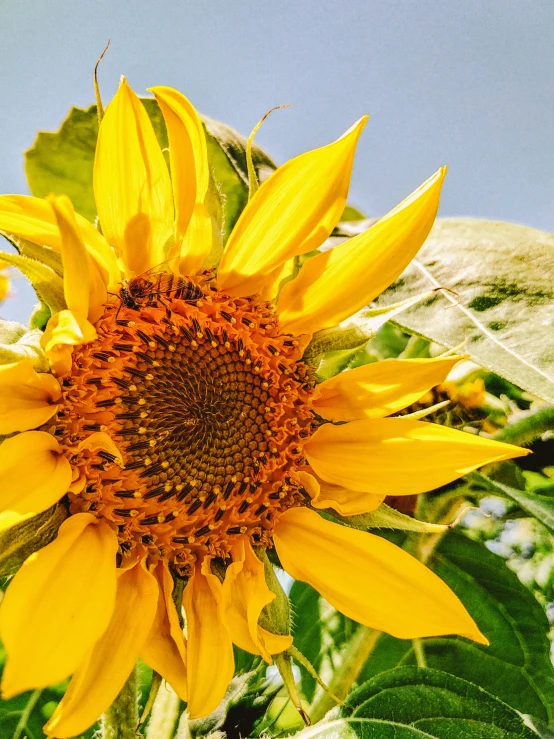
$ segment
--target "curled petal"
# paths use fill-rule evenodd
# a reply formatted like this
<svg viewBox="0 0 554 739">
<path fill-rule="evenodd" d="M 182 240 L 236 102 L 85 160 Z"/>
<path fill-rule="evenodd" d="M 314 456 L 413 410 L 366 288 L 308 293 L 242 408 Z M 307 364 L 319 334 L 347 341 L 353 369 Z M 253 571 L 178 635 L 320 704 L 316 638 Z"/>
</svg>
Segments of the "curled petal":
<svg viewBox="0 0 554 739">
<path fill-rule="evenodd" d="M 0 366 L 0 435 L 6 435 L 18 431 L 24 431 L 38 427 L 45 423 L 56 413 L 61 396 L 61 390 L 58 382 L 50 373 L 37 373 L 33 367 L 33 363 L 29 360 L 23 360 L 18 362 Z"/>
<path fill-rule="evenodd" d="M 187 620 L 187 642 L 188 712 L 191 719 L 204 717 L 216 709 L 223 698 L 234 671 L 234 660 L 231 637 L 228 630 L 223 606 L 222 587 L 218 578 L 211 573 L 209 559 L 205 558 L 201 567 L 197 566 L 185 589 L 183 601 Z"/>
<path fill-rule="evenodd" d="M 304 472 L 298 473 L 301 478 L 303 486 L 311 497 L 311 503 L 314 508 L 323 509 L 332 508 L 343 516 L 352 516 L 370 512 L 376 510 L 383 501 L 386 496 L 351 490 L 338 485 L 334 485 L 323 480 L 317 480 L 314 476 Z"/>
<path fill-rule="evenodd" d="M 62 238 L 54 212 L 47 200 L 23 195 L 5 195 L 0 197 L 0 230 L 40 245 L 47 246 L 60 253 L 62 248 Z M 91 223 L 79 214 L 75 214 L 76 223 L 87 250 L 94 262 L 102 280 L 106 284 L 113 287 L 118 283 L 121 277 L 115 254 L 102 235 Z"/>
<path fill-rule="evenodd" d="M 71 368 L 72 347 L 92 342 L 98 337 L 93 325 L 83 316 L 68 310 L 62 310 L 52 316 L 48 322 L 40 343 L 49 361 L 54 374 L 60 376 L 68 373 Z"/>
<path fill-rule="evenodd" d="M 118 695 L 135 664 L 153 622 L 158 595 L 158 585 L 154 576 L 147 571 L 142 561 L 132 567 L 117 571 L 118 576 L 115 606 L 108 626 L 101 638 L 92 648 L 87 657 L 75 672 L 64 697 L 45 727 L 46 735 L 59 738 L 73 737 L 87 730 L 112 703 Z"/>
<path fill-rule="evenodd" d="M 212 219 L 204 206 L 209 186 L 210 176 L 205 132 L 199 116 L 193 105 L 180 92 L 168 87 L 155 87 L 150 90 L 155 96 L 164 117 L 168 133 L 171 170 L 175 209 L 175 243 L 171 253 L 181 256 L 181 274 L 194 275 L 210 253 L 212 245 Z"/>
<path fill-rule="evenodd" d="M 51 196 L 49 200 L 55 215 L 61 235 L 61 247 L 64 271 L 63 277 L 64 283 L 64 296 L 68 308 L 78 314 L 88 317 L 90 321 L 95 321 L 102 314 L 107 295 L 105 283 L 94 262 L 88 254 L 77 223 L 71 202 L 67 196 Z"/>
<path fill-rule="evenodd" d="M 316 513 L 305 508 L 294 508 L 286 511 L 277 523 L 274 539 L 278 555 L 284 567 L 294 578 L 309 583 L 335 608 L 361 624 L 389 633 L 399 638 L 413 638 L 453 634 L 461 635 L 483 644 L 489 643 L 453 591 L 429 569 L 405 551 L 383 538 L 324 520 Z"/>
<path fill-rule="evenodd" d="M 316 385 L 312 401 L 312 408 L 322 417 L 332 421 L 349 421 L 367 418 L 378 418 L 392 414 L 416 402 L 432 388 L 444 380 L 461 357 L 450 357 L 431 359 L 411 359 L 407 360 L 393 359 L 376 362 L 343 372 L 320 384 Z"/>
<path fill-rule="evenodd" d="M 95 157 L 93 182 L 95 198 L 103 233 L 107 241 L 119 251 L 127 268 L 129 276 L 137 275 L 166 260 L 166 247 L 172 235 L 174 219 L 171 184 L 166 164 L 147 113 L 142 103 L 122 77 L 118 91 L 107 108 L 100 127 Z"/>
<path fill-rule="evenodd" d="M 341 138 L 329 145 L 300 155 L 281 166 L 262 184 L 243 211 L 229 238 L 218 271 L 218 287 L 231 295 L 241 296 L 262 292 L 268 274 L 275 278 L 275 271 L 290 258 L 318 247 L 328 236 L 338 221 L 346 203 L 356 145 L 367 120 L 366 116 L 353 125 Z"/>
<path fill-rule="evenodd" d="M 172 598 L 173 582 L 166 562 L 160 560 L 153 573 L 159 583 L 159 591 L 156 614 L 149 633 L 141 651 L 141 658 L 167 681 L 183 701 L 187 701 L 186 649 L 183 631 L 180 626 L 176 609 Z"/>
<path fill-rule="evenodd" d="M 115 459 L 114 460 L 118 465 L 123 466 L 123 460 L 120 449 L 115 443 L 109 434 L 105 432 L 95 432 L 80 442 L 77 447 L 77 451 L 80 452 L 86 449 L 95 452 L 99 450 L 105 451 L 112 455 Z"/>
<path fill-rule="evenodd" d="M 223 585 L 223 594 L 229 629 L 233 642 L 246 651 L 255 654 L 260 654 L 270 665 L 272 662 L 271 655 L 285 651 L 292 643 L 292 636 L 274 634 L 259 626 L 259 618 L 264 607 L 275 599 L 276 595 L 268 588 L 265 578 L 264 565 L 256 556 L 248 540 L 238 543 L 233 552 L 233 563 L 228 567 Z"/>
<path fill-rule="evenodd" d="M 325 424 L 317 429 L 305 448 L 310 465 L 318 476 L 329 482 L 354 490 L 381 495 L 408 495 L 426 492 L 446 484 L 486 464 L 527 455 L 528 450 L 436 424 L 402 418 L 386 418 L 374 420 L 361 420 L 339 425 Z"/>
<path fill-rule="evenodd" d="M 296 335 L 307 334 L 335 325 L 364 307 L 395 280 L 407 266 L 422 246 L 435 220 L 442 184 L 446 171 L 444 166 L 419 188 L 365 232 L 307 261 L 296 278 L 285 285 L 279 296 L 278 307 L 281 325 L 285 331 Z"/>
<path fill-rule="evenodd" d="M 4 440 L 0 446 L 0 524 L 0 531 L 10 527 L 16 523 L 46 510 L 55 504 L 67 491 L 71 482 L 72 473 L 70 464 L 62 454 L 57 440 L 49 433 L 38 431 L 28 431 Z"/>
<path fill-rule="evenodd" d="M 117 538 L 110 528 L 89 514 L 81 513 L 70 517 L 61 526 L 56 540 L 29 557 L 9 585 L 0 609 L 0 634 L 7 652 L 7 660 L 2 680 L 2 693 L 4 698 L 29 689 L 39 688 L 62 681 L 80 666 L 91 648 L 104 632 L 113 613 L 116 587 L 116 566 Z"/>
</svg>

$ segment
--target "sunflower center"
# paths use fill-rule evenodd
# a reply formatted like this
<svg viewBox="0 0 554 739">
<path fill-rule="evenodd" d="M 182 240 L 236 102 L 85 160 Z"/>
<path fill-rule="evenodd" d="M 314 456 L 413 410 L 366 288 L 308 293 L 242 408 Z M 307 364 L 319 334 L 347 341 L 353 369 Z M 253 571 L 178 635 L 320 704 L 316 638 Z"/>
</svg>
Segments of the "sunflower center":
<svg viewBox="0 0 554 739">
<path fill-rule="evenodd" d="M 272 529 L 279 514 L 291 506 L 302 504 L 303 496 L 293 473 L 306 462 L 302 448 L 317 426 L 307 404 L 314 384 L 293 338 L 281 334 L 272 306 L 255 298 L 232 298 L 216 290 L 207 273 L 202 283 L 173 279 L 170 288 L 162 287 L 162 277 L 134 282 L 122 291 L 121 305 L 109 305 L 97 323 L 98 340 L 74 351 L 72 373 L 62 381 L 65 401 L 54 432 L 70 456 L 76 477 L 70 493 L 71 512 L 88 511 L 109 520 L 117 531 L 123 556 L 139 544 L 149 549 L 151 557 L 166 557 L 185 575 L 199 555 L 226 557 L 238 535 L 248 535 L 255 545 L 270 546 Z M 121 454 L 121 461 L 106 443 L 110 437 Z"/>
</svg>

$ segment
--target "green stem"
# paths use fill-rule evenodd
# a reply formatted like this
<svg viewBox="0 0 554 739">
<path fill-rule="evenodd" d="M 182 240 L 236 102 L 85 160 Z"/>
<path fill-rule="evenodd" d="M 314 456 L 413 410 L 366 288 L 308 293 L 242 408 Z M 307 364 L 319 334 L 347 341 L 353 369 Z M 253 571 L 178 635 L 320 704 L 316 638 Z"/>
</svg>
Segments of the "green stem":
<svg viewBox="0 0 554 739">
<path fill-rule="evenodd" d="M 321 720 L 330 709 L 336 705 L 334 697 L 342 701 L 346 696 L 357 679 L 366 662 L 373 650 L 382 632 L 361 625 L 343 652 L 341 664 L 335 672 L 329 684 L 329 690 L 333 697 L 324 691 L 314 703 L 310 711 L 310 716 L 313 723 Z"/>
<path fill-rule="evenodd" d="M 422 668 L 426 668 L 427 666 L 424 650 L 423 643 L 420 638 L 412 639 L 412 646 L 418 667 Z"/>
<path fill-rule="evenodd" d="M 138 692 L 136 668 L 135 666 L 121 691 L 113 703 L 103 716 L 101 721 L 102 731 L 102 739 L 136 739 L 136 732 L 139 721 L 138 710 Z"/>
<path fill-rule="evenodd" d="M 179 715 L 180 704 L 180 700 L 177 695 L 167 683 L 163 682 L 160 687 L 153 705 L 146 735 L 147 739 L 172 739 Z"/>
<path fill-rule="evenodd" d="M 27 724 L 33 709 L 42 693 L 42 689 L 38 689 L 32 693 L 22 713 L 19 721 L 17 725 L 12 739 L 20 739 L 25 729 L 27 729 Z"/>
</svg>

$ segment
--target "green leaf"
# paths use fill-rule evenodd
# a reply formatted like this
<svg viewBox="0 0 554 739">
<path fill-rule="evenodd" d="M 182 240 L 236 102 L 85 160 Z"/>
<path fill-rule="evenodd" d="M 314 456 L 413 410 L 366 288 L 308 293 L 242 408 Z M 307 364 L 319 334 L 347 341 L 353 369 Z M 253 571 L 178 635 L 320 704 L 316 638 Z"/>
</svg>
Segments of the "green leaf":
<svg viewBox="0 0 554 739">
<path fill-rule="evenodd" d="M 31 360 L 36 371 L 49 371 L 49 364 L 40 346 L 40 339 L 42 335 L 42 331 L 35 329 L 29 330 L 15 322 L 4 321 L 0 320 L 0 365 L 12 363 L 26 359 Z"/>
<path fill-rule="evenodd" d="M 414 296 L 432 287 L 444 287 L 457 293 L 438 293 L 425 302 L 417 304 L 394 319 L 396 324 L 410 332 L 452 348 L 462 344 L 475 362 L 550 402 L 554 402 L 554 340 L 552 332 L 544 329 L 554 324 L 554 290 L 550 266 L 554 258 L 554 235 L 520 225 L 467 218 L 446 218 L 438 221 L 417 258 L 396 283 L 379 298 L 378 305 L 385 305 Z"/>
<path fill-rule="evenodd" d="M 554 533 L 554 497 L 517 489 L 490 478 L 480 473 L 472 473 L 470 480 L 479 484 L 494 494 L 509 498 L 513 500 L 525 511 L 537 519 L 552 532 Z"/>
<path fill-rule="evenodd" d="M 520 712 L 531 715 L 549 723 L 554 721 L 554 669 L 550 660 L 550 646 L 547 636 L 549 625 L 542 607 L 506 565 L 503 559 L 489 551 L 481 544 L 470 540 L 460 534 L 452 532 L 445 536 L 428 564 L 457 594 L 490 642 L 490 646 L 478 645 L 462 637 L 436 637 L 422 640 L 426 663 L 430 667 L 440 669 L 479 685 Z M 382 634 L 359 679 L 366 679 L 400 664 L 415 664 L 416 660 L 411 643 Z"/>
<path fill-rule="evenodd" d="M 95 105 L 85 110 L 76 107 L 72 108 L 57 132 L 39 132 L 32 147 L 25 154 L 25 170 L 30 190 L 35 196 L 44 198 L 51 193 L 69 195 L 76 211 L 93 222 L 97 214 L 92 189 L 92 178 L 95 146 L 98 134 L 98 123 Z"/>
<path fill-rule="evenodd" d="M 439 670 L 410 667 L 402 667 L 384 673 L 366 683 L 348 697 L 347 704 L 340 712 L 343 718 L 382 723 L 384 729 L 383 736 L 394 736 L 390 729 L 395 726 L 408 726 L 414 731 L 413 736 L 421 736 L 456 739 L 531 739 L 537 736 L 514 710 L 479 687 Z M 365 733 L 355 735 L 365 737 Z"/>
<path fill-rule="evenodd" d="M 295 735 L 301 739 L 533 739 L 538 736 L 513 709 L 477 686 L 439 670 L 408 667 L 402 667 L 385 672 L 362 685 L 350 695 L 345 706 L 340 710 L 338 719 L 320 723 Z"/>
<path fill-rule="evenodd" d="M 62 277 L 50 267 L 36 259 L 19 254 L 15 254 L 6 252 L 0 252 L 0 259 L 10 264 L 18 269 L 29 279 L 39 298 L 50 310 L 53 313 L 57 312 L 66 308 Z"/>
</svg>

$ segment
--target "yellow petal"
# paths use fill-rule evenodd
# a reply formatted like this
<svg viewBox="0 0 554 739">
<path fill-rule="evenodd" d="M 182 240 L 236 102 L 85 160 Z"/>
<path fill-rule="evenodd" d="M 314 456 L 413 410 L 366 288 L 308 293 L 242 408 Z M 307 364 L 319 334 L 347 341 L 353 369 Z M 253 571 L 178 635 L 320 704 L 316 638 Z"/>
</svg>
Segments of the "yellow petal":
<svg viewBox="0 0 554 739">
<path fill-rule="evenodd" d="M 293 644 L 291 636 L 273 634 L 259 626 L 258 622 L 262 609 L 275 599 L 276 595 L 269 589 L 266 583 L 263 563 L 257 558 L 248 540 L 238 542 L 233 552 L 233 563 L 228 566 L 223 586 L 223 594 L 229 629 L 233 642 L 242 649 L 254 654 L 260 654 L 270 665 L 272 662 L 271 655 L 284 651 Z"/>
<path fill-rule="evenodd" d="M 156 87 L 149 90 L 154 94 L 162 112 L 167 127 L 175 211 L 175 243 L 171 253 L 181 256 L 181 274 L 195 275 L 212 249 L 212 220 L 204 205 L 208 190 L 210 177 L 205 133 L 199 115 L 189 100 L 179 92 L 169 87 Z"/>
<path fill-rule="evenodd" d="M 0 230 L 40 245 L 47 246 L 61 254 L 61 236 L 57 221 L 49 203 L 43 199 L 20 195 L 5 195 L 0 197 Z M 112 287 L 118 284 L 121 277 L 114 252 L 96 228 L 87 220 L 78 214 L 74 215 L 82 238 L 89 253 L 96 263 L 105 283 Z"/>
<path fill-rule="evenodd" d="M 171 184 L 167 167 L 145 108 L 123 77 L 119 89 L 106 111 L 100 127 L 95 157 L 93 182 L 95 198 L 103 233 L 107 241 L 118 250 L 124 261 L 130 276 L 139 274 L 163 262 L 166 258 L 165 248 L 173 232 L 173 210 Z"/>
<path fill-rule="evenodd" d="M 316 386 L 312 400 L 312 407 L 322 417 L 332 421 L 348 421 L 366 418 L 378 418 L 391 414 L 416 402 L 433 387 L 445 379 L 454 365 L 459 361 L 460 357 L 400 360 L 392 359 L 373 363 L 344 372 Z"/>
<path fill-rule="evenodd" d="M 338 485 L 334 485 L 323 480 L 317 480 L 312 474 L 301 472 L 296 474 L 301 477 L 301 483 L 310 496 L 312 507 L 319 509 L 331 508 L 344 516 L 351 516 L 366 513 L 377 509 L 386 496 L 350 490 Z"/>
<path fill-rule="evenodd" d="M 61 247 L 64 271 L 63 279 L 65 299 L 68 309 L 78 314 L 85 316 L 92 322 L 98 319 L 102 313 L 107 296 L 106 285 L 87 252 L 78 227 L 71 202 L 66 196 L 51 196 L 49 200 L 55 215 L 61 235 Z"/>
<path fill-rule="evenodd" d="M 461 635 L 483 644 L 488 643 L 461 602 L 445 583 L 420 562 L 403 550 L 383 538 L 326 521 L 314 512 L 303 507 L 287 510 L 280 519 L 275 530 L 274 539 L 278 555 L 284 567 L 294 578 L 310 584 L 335 608 L 361 624 L 389 633 L 398 638 L 412 638 L 453 634 Z"/>
<path fill-rule="evenodd" d="M 281 287 L 281 283 L 285 280 L 291 279 L 297 270 L 297 259 L 294 257 L 285 262 L 273 272 L 268 275 L 265 279 L 261 294 L 262 299 L 272 301 L 278 296 Z"/>
<path fill-rule="evenodd" d="M 118 571 L 116 599 L 112 617 L 106 630 L 98 642 L 93 646 L 84 662 L 76 670 L 64 697 L 45 727 L 46 735 L 59 738 L 73 737 L 87 730 L 114 701 L 136 663 L 139 653 L 153 622 L 158 598 L 158 585 L 155 577 L 146 570 L 142 561 L 130 568 Z"/>
<path fill-rule="evenodd" d="M 407 495 L 426 492 L 446 484 L 486 464 L 526 455 L 529 450 L 431 423 L 401 418 L 386 418 L 375 420 L 360 420 L 341 425 L 324 424 L 315 433 L 305 447 L 309 463 L 318 476 L 329 482 L 355 490 L 381 495 Z"/>
<path fill-rule="evenodd" d="M 195 572 L 188 582 L 184 592 L 184 602 L 187 624 L 187 640 L 188 712 L 191 719 L 201 718 L 215 710 L 223 698 L 234 671 L 234 659 L 231 638 L 227 628 L 223 606 L 222 587 L 217 577 L 211 573 L 209 560 L 205 557 L 201 568 L 197 565 Z"/>
<path fill-rule="evenodd" d="M 346 203 L 356 145 L 367 120 L 367 115 L 359 121 L 334 143 L 303 154 L 289 161 L 277 169 L 260 187 L 244 209 L 228 240 L 218 271 L 218 287 L 233 295 L 248 295 L 260 292 L 265 282 L 265 276 L 273 272 L 290 258 L 318 247 L 328 236 L 338 221 Z"/>
<path fill-rule="evenodd" d="M 297 335 L 314 332 L 337 324 L 368 304 L 400 275 L 422 246 L 432 226 L 436 216 L 442 184 L 447 169 L 443 167 L 407 198 L 365 232 L 307 261 L 296 278 L 285 285 L 279 296 L 278 307 L 281 327 L 287 332 Z"/>
<path fill-rule="evenodd" d="M 52 316 L 49 320 L 44 333 L 41 338 L 40 343 L 50 363 L 53 372 L 57 377 L 66 374 L 71 370 L 71 361 L 72 347 L 94 341 L 98 337 L 95 328 L 85 317 L 68 310 L 62 310 Z"/>
<path fill-rule="evenodd" d="M 45 423 L 56 413 L 61 396 L 60 384 L 50 373 L 36 373 L 30 360 L 23 360 L 18 362 L 0 366 L 0 435 L 6 435 L 18 431 L 24 431 L 38 427 Z"/>
<path fill-rule="evenodd" d="M 86 449 L 95 452 L 99 450 L 106 451 L 114 457 L 114 460 L 118 465 L 123 466 L 123 460 L 121 452 L 119 448 L 108 433 L 104 432 L 94 432 L 78 443 L 77 448 L 77 452 L 80 452 Z"/>
<path fill-rule="evenodd" d="M 186 653 L 184 635 L 179 623 L 177 612 L 172 597 L 173 581 L 166 562 L 161 559 L 154 570 L 154 576 L 158 579 L 159 591 L 156 615 L 140 655 L 144 661 L 164 678 L 183 701 L 187 701 Z"/>
<path fill-rule="evenodd" d="M 59 682 L 72 674 L 83 661 L 92 646 L 104 632 L 111 618 L 115 601 L 117 537 L 107 525 L 99 522 L 90 514 L 80 513 L 70 517 L 61 526 L 56 540 L 28 558 L 9 585 L 0 609 L 0 634 L 7 652 L 7 660 L 2 681 L 2 691 L 4 699 L 28 689 L 40 688 Z"/>
<path fill-rule="evenodd" d="M 71 482 L 72 474 L 70 463 L 62 454 L 57 440 L 49 433 L 38 431 L 28 431 L 6 439 L 0 445 L 0 510 L 5 514 L 0 521 L 0 531 L 25 517 L 30 517 L 50 508 L 66 493 Z"/>
</svg>

